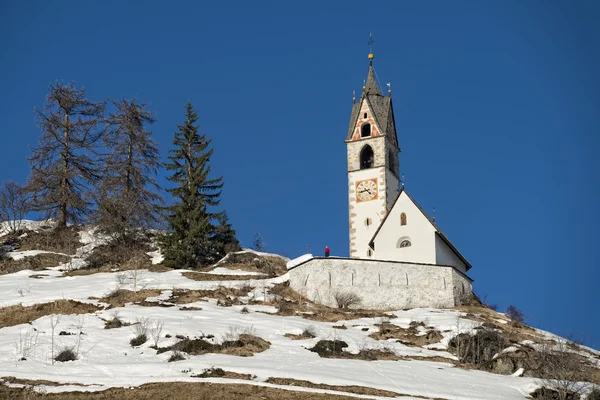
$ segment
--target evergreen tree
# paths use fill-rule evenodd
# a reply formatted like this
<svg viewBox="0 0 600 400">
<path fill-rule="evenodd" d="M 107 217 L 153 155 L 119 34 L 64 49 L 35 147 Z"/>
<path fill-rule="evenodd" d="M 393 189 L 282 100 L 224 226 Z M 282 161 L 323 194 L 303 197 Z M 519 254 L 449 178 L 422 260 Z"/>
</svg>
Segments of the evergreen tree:
<svg viewBox="0 0 600 400">
<path fill-rule="evenodd" d="M 210 158 L 214 151 L 209 148 L 211 140 L 198 133 L 197 120 L 197 113 L 189 101 L 186 106 L 186 122 L 175 131 L 174 148 L 169 151 L 169 161 L 165 166 L 173 174 L 167 178 L 174 184 L 173 188 L 167 189 L 174 199 L 173 205 L 165 207 L 167 221 L 171 229 L 161 238 L 161 245 L 165 258 L 164 262 L 166 266 L 178 268 L 194 268 L 214 261 L 223 254 L 225 246 L 220 240 L 236 243 L 235 233 L 231 228 L 224 213 L 213 212 L 213 208 L 219 205 L 222 185 L 222 177 L 210 178 Z"/>
<path fill-rule="evenodd" d="M 29 158 L 31 173 L 26 190 L 32 194 L 32 210 L 45 212 L 48 217 L 58 218 L 58 227 L 65 227 L 68 221 L 78 222 L 90 212 L 91 204 L 91 187 L 100 179 L 100 171 L 96 161 L 97 145 L 103 133 L 105 102 L 94 103 L 88 100 L 84 88 L 78 89 L 72 84 L 56 83 L 50 86 L 46 103 L 42 110 L 36 109 L 39 124 L 43 133 L 39 146 L 32 149 L 33 155 Z"/>
<path fill-rule="evenodd" d="M 157 205 L 162 199 L 157 193 L 156 175 L 159 165 L 159 152 L 155 143 L 151 137 L 151 132 L 145 129 L 145 125 L 152 124 L 155 120 L 152 113 L 146 110 L 146 104 L 136 104 L 135 99 L 130 101 L 124 99 L 114 103 L 115 111 L 108 119 L 109 129 L 103 140 L 103 147 L 113 150 L 105 156 L 104 165 L 105 171 L 100 190 L 98 221 L 100 228 L 105 232 L 113 234 L 126 235 L 131 232 L 134 228 L 154 226 L 158 221 L 157 212 Z"/>
</svg>

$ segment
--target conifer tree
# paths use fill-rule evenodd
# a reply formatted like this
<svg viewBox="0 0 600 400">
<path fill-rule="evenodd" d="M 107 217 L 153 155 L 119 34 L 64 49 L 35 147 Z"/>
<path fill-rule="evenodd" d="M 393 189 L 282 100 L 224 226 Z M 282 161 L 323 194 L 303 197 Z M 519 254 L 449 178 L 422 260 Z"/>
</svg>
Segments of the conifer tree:
<svg viewBox="0 0 600 400">
<path fill-rule="evenodd" d="M 199 134 L 196 124 L 198 115 L 189 101 L 186 106 L 186 120 L 183 125 L 179 125 L 174 137 L 174 148 L 170 150 L 169 162 L 165 166 L 173 174 L 167 178 L 174 184 L 173 188 L 167 189 L 174 199 L 173 205 L 165 207 L 167 221 L 171 229 L 161 238 L 161 246 L 165 257 L 164 265 L 176 268 L 192 268 L 215 261 L 224 252 L 225 244 L 218 241 L 222 240 L 237 243 L 234 232 L 231 228 L 224 213 L 213 212 L 213 208 L 219 205 L 221 190 L 223 184 L 222 177 L 210 178 L 210 158 L 214 151 L 209 146 L 211 141 L 203 134 Z"/>
<path fill-rule="evenodd" d="M 50 86 L 46 103 L 42 109 L 35 109 L 39 125 L 43 131 L 40 145 L 32 149 L 33 155 L 29 158 L 31 173 L 26 190 L 31 193 L 32 210 L 45 212 L 48 217 L 58 218 L 58 227 L 65 227 L 68 222 L 78 222 L 91 211 L 91 187 L 100 179 L 100 172 L 96 158 L 99 140 L 103 134 L 105 102 L 92 102 L 88 100 L 84 88 L 79 89 L 73 84 L 56 83 Z"/>
<path fill-rule="evenodd" d="M 103 139 L 103 147 L 112 151 L 104 158 L 105 171 L 100 189 L 98 203 L 98 224 L 103 231 L 112 234 L 127 235 L 135 228 L 154 226 L 158 221 L 157 212 L 157 205 L 162 199 L 157 193 L 156 175 L 159 165 L 159 152 L 155 143 L 145 126 L 155 122 L 153 114 L 146 109 L 147 104 L 136 104 L 135 99 L 131 100 L 124 99 L 113 103 L 116 111 L 108 118 L 108 130 Z"/>
</svg>

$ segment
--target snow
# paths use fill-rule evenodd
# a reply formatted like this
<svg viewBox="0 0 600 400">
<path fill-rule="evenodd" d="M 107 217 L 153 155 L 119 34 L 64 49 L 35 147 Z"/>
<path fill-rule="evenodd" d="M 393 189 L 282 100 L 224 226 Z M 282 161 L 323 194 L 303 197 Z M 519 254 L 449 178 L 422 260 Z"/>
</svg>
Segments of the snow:
<svg viewBox="0 0 600 400">
<path fill-rule="evenodd" d="M 37 250 L 31 250 L 27 251 L 15 251 L 7 252 L 6 255 L 7 256 L 15 260 L 21 260 L 27 257 L 30 257 L 35 256 L 39 254 L 54 254 L 65 255 L 67 254 L 49 251 Z"/>
<path fill-rule="evenodd" d="M 204 273 L 210 274 L 227 275 L 256 275 L 263 276 L 264 274 L 259 272 L 255 272 L 242 270 L 238 269 L 230 269 L 223 267 L 217 267 L 212 270 Z"/>
<path fill-rule="evenodd" d="M 289 270 L 313 258 L 314 258 L 312 254 L 306 254 L 301 256 L 287 262 L 286 267 Z"/>
<path fill-rule="evenodd" d="M 161 250 L 156 250 L 154 251 L 145 253 L 151 257 L 151 262 L 153 265 L 161 263 L 164 259 L 164 257 L 160 251 Z"/>
</svg>

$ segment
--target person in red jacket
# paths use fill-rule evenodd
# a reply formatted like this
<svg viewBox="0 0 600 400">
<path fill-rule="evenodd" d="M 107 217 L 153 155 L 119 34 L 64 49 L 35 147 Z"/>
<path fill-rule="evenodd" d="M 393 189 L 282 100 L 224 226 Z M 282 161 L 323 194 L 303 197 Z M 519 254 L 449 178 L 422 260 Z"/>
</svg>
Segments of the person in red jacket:
<svg viewBox="0 0 600 400">
<path fill-rule="evenodd" d="M 330 250 L 328 246 L 326 246 L 325 249 L 325 257 L 329 257 L 330 254 Z"/>
</svg>

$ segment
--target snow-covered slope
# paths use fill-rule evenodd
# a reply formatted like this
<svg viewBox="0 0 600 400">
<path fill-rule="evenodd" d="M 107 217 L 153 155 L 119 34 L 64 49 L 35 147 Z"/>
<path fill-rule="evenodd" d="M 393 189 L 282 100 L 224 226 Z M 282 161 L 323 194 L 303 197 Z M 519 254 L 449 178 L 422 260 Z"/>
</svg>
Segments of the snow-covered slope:
<svg viewBox="0 0 600 400">
<path fill-rule="evenodd" d="M 268 287 L 286 280 L 286 276 L 267 279 L 255 279 L 248 274 L 248 280 L 200 281 L 189 279 L 183 270 L 160 272 L 141 271 L 135 284 L 116 272 L 65 277 L 58 267 L 40 272 L 27 270 L 0 276 L 0 307 L 19 305 L 27 306 L 65 299 L 108 306 L 99 300 L 117 287 L 124 289 L 157 289 L 159 294 L 148 297 L 147 302 L 156 302 L 156 306 L 128 304 L 87 314 L 54 316 L 47 315 L 28 323 L 0 328 L 0 377 L 12 376 L 23 379 L 42 380 L 63 383 L 58 386 L 39 385 L 36 389 L 49 392 L 78 390 L 89 391 L 102 390 L 112 387 L 129 387 L 151 382 L 198 381 L 193 375 L 211 367 L 257 376 L 251 380 L 208 378 L 202 381 L 237 383 L 325 393 L 335 393 L 325 389 L 287 387 L 264 382 L 269 378 L 288 378 L 338 386 L 354 385 L 390 391 L 404 395 L 403 399 L 417 398 L 469 400 L 525 399 L 541 382 L 533 378 L 496 374 L 459 368 L 441 360 L 456 360 L 455 356 L 447 351 L 448 341 L 459 332 L 470 332 L 480 324 L 458 310 L 422 309 L 390 311 L 389 323 L 407 329 L 413 321 L 440 331 L 444 338 L 440 342 L 421 347 L 406 345 L 394 340 L 382 341 L 369 337 L 383 321 L 382 317 L 326 322 L 312 321 L 296 316 L 275 315 L 278 309 L 262 302 L 269 299 Z M 176 336 L 189 338 L 212 335 L 214 344 L 244 331 L 271 342 L 270 349 L 250 357 L 221 354 L 189 356 L 183 361 L 167 362 L 172 352 L 157 353 L 151 346 L 153 339 L 138 347 L 132 347 L 129 342 L 135 335 L 135 325 L 105 330 L 105 322 L 116 315 L 123 321 L 133 323 L 145 317 L 153 324 L 163 323 L 158 347 L 166 347 L 178 342 Z M 252 285 L 248 295 L 239 299 L 245 304 L 226 307 L 219 305 L 216 298 L 184 304 L 189 310 L 171 302 L 173 291 L 180 289 L 213 290 L 219 287 L 239 288 Z M 385 349 L 404 359 L 371 361 L 348 359 L 323 358 L 308 349 L 322 339 L 342 340 L 348 344 L 347 352 L 356 353 L 365 349 Z M 52 340 L 55 348 L 78 347 L 79 360 L 67 362 L 52 362 Z M 285 334 L 300 334 L 311 326 L 318 337 L 304 340 L 293 340 Z M 228 271 L 224 262 L 218 262 L 213 273 L 242 275 L 248 271 Z M 86 238 L 87 252 L 98 242 L 88 230 Z M 378 398 L 374 395 L 343 394 L 361 398 Z"/>
</svg>

